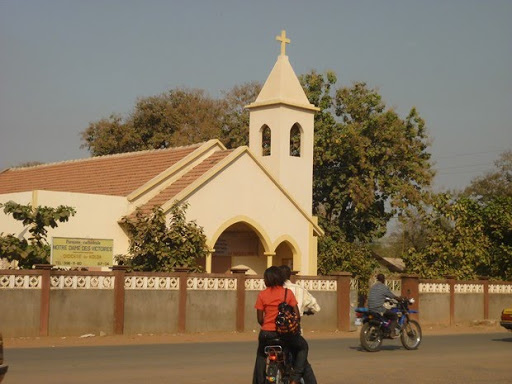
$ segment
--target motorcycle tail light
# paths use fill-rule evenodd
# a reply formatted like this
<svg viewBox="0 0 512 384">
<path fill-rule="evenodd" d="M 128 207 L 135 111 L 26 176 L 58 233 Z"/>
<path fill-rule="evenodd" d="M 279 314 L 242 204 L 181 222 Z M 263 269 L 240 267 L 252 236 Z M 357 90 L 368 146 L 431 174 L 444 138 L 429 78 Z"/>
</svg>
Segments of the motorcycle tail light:
<svg viewBox="0 0 512 384">
<path fill-rule="evenodd" d="M 269 358 L 269 360 L 274 361 L 278 358 L 277 357 L 276 355 L 270 355 Z"/>
</svg>

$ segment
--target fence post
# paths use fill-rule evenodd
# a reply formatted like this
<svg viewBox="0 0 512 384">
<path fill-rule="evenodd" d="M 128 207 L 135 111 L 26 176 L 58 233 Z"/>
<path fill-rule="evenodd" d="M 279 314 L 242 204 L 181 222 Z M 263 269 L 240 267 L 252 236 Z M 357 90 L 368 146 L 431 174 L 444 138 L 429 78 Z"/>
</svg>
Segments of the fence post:
<svg viewBox="0 0 512 384">
<path fill-rule="evenodd" d="M 350 282 L 352 274 L 348 272 L 333 272 L 329 275 L 335 276 L 337 280 L 337 329 L 341 331 L 350 331 Z"/>
<path fill-rule="evenodd" d="M 244 332 L 245 316 L 245 273 L 250 269 L 246 268 L 232 268 L 231 271 L 236 277 L 237 281 L 237 301 L 236 328 L 237 332 Z"/>
<path fill-rule="evenodd" d="M 125 274 L 128 267 L 123 265 L 115 265 L 111 267 L 114 273 L 114 334 L 119 335 L 124 334 L 124 319 L 125 297 Z"/>
<path fill-rule="evenodd" d="M 48 264 L 35 264 L 35 269 L 40 271 L 41 281 L 41 291 L 40 314 L 40 325 L 39 336 L 49 336 L 49 322 L 50 300 L 50 282 L 51 270 L 54 265 Z"/>
<path fill-rule="evenodd" d="M 484 295 L 483 304 L 484 320 L 488 320 L 489 318 L 489 277 L 485 276 L 481 276 L 478 278 L 482 281 L 483 287 L 483 293 Z"/>
<path fill-rule="evenodd" d="M 455 322 L 455 288 L 454 290 L 455 284 L 455 276 L 446 276 L 447 282 L 449 284 L 450 290 L 450 326 L 454 324 Z"/>
<path fill-rule="evenodd" d="M 419 291 L 419 275 L 401 275 L 401 295 L 410 298 L 414 298 L 415 302 L 414 304 L 410 306 L 411 309 L 419 311 L 420 300 Z M 411 318 L 419 320 L 419 314 L 411 314 Z"/>
<path fill-rule="evenodd" d="M 187 275 L 190 268 L 184 267 L 177 267 L 173 269 L 178 273 L 179 277 L 179 294 L 178 317 L 178 332 L 182 333 L 186 333 L 186 314 L 187 292 L 187 281 L 188 277 Z"/>
</svg>

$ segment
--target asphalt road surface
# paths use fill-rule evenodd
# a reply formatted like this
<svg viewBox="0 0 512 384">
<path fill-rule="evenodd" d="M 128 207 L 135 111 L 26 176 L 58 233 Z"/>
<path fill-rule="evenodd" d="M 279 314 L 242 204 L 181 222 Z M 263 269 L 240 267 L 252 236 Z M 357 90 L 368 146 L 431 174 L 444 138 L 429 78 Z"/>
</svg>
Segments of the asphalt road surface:
<svg viewBox="0 0 512 384">
<path fill-rule="evenodd" d="M 202 343 L 83 347 L 31 348 L 8 349 L 4 352 L 9 369 L 3 384 L 57 384 L 106 383 L 111 384 L 124 383 L 164 383 L 187 384 L 212 383 L 251 383 L 256 342 Z M 310 359 L 320 384 L 356 383 L 410 383 L 414 384 L 433 383 L 468 384 L 475 383 L 512 384 L 512 333 L 426 336 L 417 351 L 406 351 L 397 340 L 385 340 L 381 352 L 367 353 L 360 348 L 358 339 L 354 338 L 323 340 L 310 340 Z"/>
</svg>

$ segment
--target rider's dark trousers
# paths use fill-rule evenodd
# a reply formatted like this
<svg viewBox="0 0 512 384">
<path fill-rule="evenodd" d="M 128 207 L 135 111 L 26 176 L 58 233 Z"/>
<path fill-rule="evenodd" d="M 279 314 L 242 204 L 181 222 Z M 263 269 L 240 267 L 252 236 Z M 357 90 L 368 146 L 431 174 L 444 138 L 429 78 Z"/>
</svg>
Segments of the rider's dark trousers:
<svg viewBox="0 0 512 384">
<path fill-rule="evenodd" d="M 290 348 L 294 351 L 294 371 L 292 379 L 298 382 L 302 376 L 304 380 L 305 384 L 317 384 L 317 382 L 312 368 L 307 359 L 308 351 L 308 345 L 306 340 L 302 336 L 298 335 L 284 339 L 280 337 L 286 344 Z M 275 339 L 279 337 L 276 332 L 265 331 L 261 330 L 259 334 L 258 341 L 258 347 L 254 371 L 253 378 L 253 384 L 265 384 L 265 371 L 266 357 L 264 351 L 265 346 L 272 344 L 270 340 Z"/>
<path fill-rule="evenodd" d="M 395 331 L 395 329 L 398 325 L 398 314 L 390 310 L 386 310 L 383 314 L 384 317 L 390 319 L 391 321 L 389 328 L 392 333 L 396 332 Z"/>
</svg>

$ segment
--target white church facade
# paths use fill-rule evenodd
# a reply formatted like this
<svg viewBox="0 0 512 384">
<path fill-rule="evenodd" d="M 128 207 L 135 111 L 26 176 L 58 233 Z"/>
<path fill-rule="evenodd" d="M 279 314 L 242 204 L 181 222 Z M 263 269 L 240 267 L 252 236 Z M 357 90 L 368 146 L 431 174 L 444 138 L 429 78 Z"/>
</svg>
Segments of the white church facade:
<svg viewBox="0 0 512 384">
<path fill-rule="evenodd" d="M 314 115 L 318 108 L 310 104 L 290 64 L 284 48 L 288 41 L 283 34 L 277 38 L 281 41 L 281 53 L 256 100 L 247 106 L 250 114 L 249 145 L 227 150 L 218 139 L 184 147 L 126 153 L 22 168 L 11 168 L 0 172 L 0 204 L 8 201 L 35 206 L 51 206 L 66 205 L 74 207 L 77 213 L 69 221 L 49 230 L 48 237 L 99 239 L 113 239 L 113 255 L 126 254 L 129 246 L 129 240 L 120 223 L 123 217 L 133 215 L 138 208 L 147 213 L 157 205 L 167 213 L 174 202 L 188 202 L 187 219 L 196 221 L 206 235 L 209 254 L 203 262 L 207 273 L 224 273 L 235 267 L 248 268 L 250 274 L 261 274 L 267 266 L 287 264 L 303 275 L 317 275 L 317 239 L 323 232 L 312 213 L 313 150 L 314 140 Z M 27 237 L 27 227 L 0 211 L 0 233 Z"/>
</svg>

